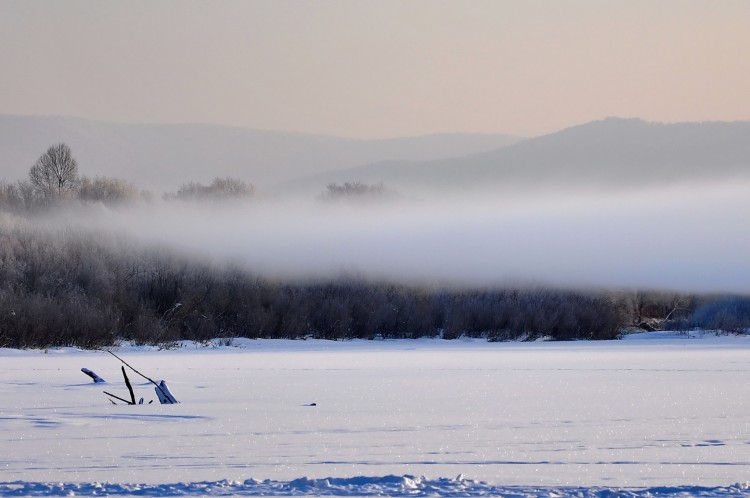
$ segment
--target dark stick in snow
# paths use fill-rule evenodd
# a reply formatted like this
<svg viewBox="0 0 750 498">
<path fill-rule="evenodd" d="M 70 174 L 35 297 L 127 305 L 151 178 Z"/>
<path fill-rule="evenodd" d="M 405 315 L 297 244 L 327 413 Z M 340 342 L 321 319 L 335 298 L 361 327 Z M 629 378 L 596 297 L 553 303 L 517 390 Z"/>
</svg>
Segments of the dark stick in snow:
<svg viewBox="0 0 750 498">
<path fill-rule="evenodd" d="M 125 382 L 130 394 L 132 402 L 131 404 L 135 405 L 136 404 L 134 392 L 132 386 L 126 373 L 125 368 L 123 365 L 121 368 L 125 381 Z"/>
<path fill-rule="evenodd" d="M 106 391 L 103 391 L 105 394 L 111 397 L 121 401 L 129 405 L 134 404 L 129 401 L 125 399 L 110 393 Z"/>
<path fill-rule="evenodd" d="M 170 402 L 166 404 L 174 403 L 178 403 L 168 390 L 167 391 L 158 383 L 143 374 L 130 365 L 110 350 L 105 350 L 110 354 L 122 362 L 126 366 L 142 377 L 155 385 L 157 390 L 158 390 L 157 394 L 161 401 L 162 395 Z"/>
</svg>

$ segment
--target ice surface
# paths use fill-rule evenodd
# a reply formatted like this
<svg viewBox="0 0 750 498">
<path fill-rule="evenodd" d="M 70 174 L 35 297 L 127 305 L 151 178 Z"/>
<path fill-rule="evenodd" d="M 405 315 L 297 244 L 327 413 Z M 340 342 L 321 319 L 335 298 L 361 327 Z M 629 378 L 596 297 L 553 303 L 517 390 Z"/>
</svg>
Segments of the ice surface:
<svg viewBox="0 0 750 498">
<path fill-rule="evenodd" d="M 167 380 L 180 405 L 158 405 L 151 383 L 134 381 L 135 395 L 155 402 L 138 406 L 115 405 L 79 370 L 83 365 L 108 378 L 107 391 L 126 395 L 119 362 L 107 353 L 66 349 L 42 351 L 0 350 L 0 495 L 127 494 L 133 495 L 252 494 L 507 496 L 723 496 L 749 493 L 741 483 L 750 480 L 750 409 L 747 398 L 750 369 L 750 338 L 653 334 L 621 341 L 550 343 L 487 343 L 479 341 L 235 341 L 236 347 L 185 347 L 174 350 L 122 347 L 116 353 L 151 378 Z"/>
</svg>

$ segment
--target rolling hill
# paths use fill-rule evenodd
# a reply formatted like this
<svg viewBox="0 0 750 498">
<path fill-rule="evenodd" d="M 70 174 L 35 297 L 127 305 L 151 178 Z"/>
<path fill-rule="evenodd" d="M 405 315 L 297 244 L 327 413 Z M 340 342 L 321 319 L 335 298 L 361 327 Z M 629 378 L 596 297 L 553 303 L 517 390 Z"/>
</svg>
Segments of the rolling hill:
<svg viewBox="0 0 750 498">
<path fill-rule="evenodd" d="M 428 160 L 458 156 L 495 149 L 517 141 L 514 137 L 498 135 L 449 134 L 379 140 L 364 140 L 272 131 L 262 131 L 218 126 L 198 125 L 117 124 L 73 118 L 0 115 L 0 180 L 13 181 L 26 178 L 29 168 L 49 145 L 60 142 L 69 144 L 78 162 L 81 173 L 90 176 L 113 176 L 133 182 L 137 187 L 158 190 L 173 190 L 188 181 L 208 182 L 216 176 L 236 177 L 264 188 L 272 184 L 328 171 L 334 171 L 385 160 Z"/>
<path fill-rule="evenodd" d="M 666 124 L 646 122 L 638 119 L 607 118 L 539 137 L 524 140 L 495 150 L 453 158 L 425 161 L 385 161 L 350 169 L 334 171 L 286 183 L 283 188 L 298 191 L 319 191 L 328 184 L 344 182 L 383 183 L 388 187 L 407 192 L 422 192 L 428 190 L 462 190 L 479 188 L 498 189 L 509 188 L 513 189 L 587 187 L 600 188 L 657 186 L 676 182 L 750 178 L 750 122 L 715 122 Z"/>
</svg>

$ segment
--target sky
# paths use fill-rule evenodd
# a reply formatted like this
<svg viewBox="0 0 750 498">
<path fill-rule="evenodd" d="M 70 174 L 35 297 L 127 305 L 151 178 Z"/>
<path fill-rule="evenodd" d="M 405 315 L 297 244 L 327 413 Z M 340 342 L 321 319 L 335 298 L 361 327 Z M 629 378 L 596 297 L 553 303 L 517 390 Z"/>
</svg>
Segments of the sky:
<svg viewBox="0 0 750 498">
<path fill-rule="evenodd" d="M 368 138 L 398 137 L 443 132 L 494 133 L 535 136 L 611 115 L 665 122 L 750 119 L 750 2 L 746 0 L 564 0 L 450 1 L 436 0 L 290 1 L 219 0 L 208 2 L 184 0 L 137 0 L 122 2 L 92 0 L 46 1 L 0 0 L 0 114 L 63 115 L 106 121 L 137 123 L 201 123 Z"/>
</svg>

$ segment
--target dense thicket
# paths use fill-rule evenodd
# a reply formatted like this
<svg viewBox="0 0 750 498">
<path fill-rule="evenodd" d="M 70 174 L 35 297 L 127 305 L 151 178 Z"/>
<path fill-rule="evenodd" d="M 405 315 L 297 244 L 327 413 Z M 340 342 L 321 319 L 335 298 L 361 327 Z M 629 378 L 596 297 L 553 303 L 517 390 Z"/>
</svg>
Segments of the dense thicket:
<svg viewBox="0 0 750 498">
<path fill-rule="evenodd" d="M 744 296 L 721 296 L 699 303 L 691 315 L 689 320 L 685 320 L 682 326 L 689 328 L 695 328 L 715 330 L 720 330 L 738 333 L 750 330 L 750 297 Z"/>
<path fill-rule="evenodd" d="M 695 296 L 650 292 L 589 292 L 541 288 L 480 290 L 452 289 L 430 289 L 352 279 L 311 282 L 278 282 L 258 277 L 238 267 L 214 265 L 186 258 L 165 248 L 143 247 L 116 236 L 70 229 L 52 230 L 0 213 L 0 347 L 105 346 L 122 339 L 144 344 L 165 344 L 184 339 L 202 341 L 218 337 L 351 339 L 482 336 L 490 340 L 532 339 L 546 336 L 558 340 L 615 338 L 630 325 L 644 329 L 686 329 L 694 327 L 739 332 L 750 328 L 750 298 L 738 296 Z"/>
<path fill-rule="evenodd" d="M 610 295 L 548 290 L 515 290 L 479 291 L 433 290 L 352 280 L 326 282 L 284 283 L 265 280 L 233 266 L 221 267 L 189 260 L 165 249 L 144 249 L 116 237 L 70 230 L 56 232 L 35 228 L 28 223 L 0 223 L 0 347 L 93 346 L 108 345 L 119 339 L 152 344 L 188 339 L 201 341 L 216 337 L 315 338 L 337 339 L 352 338 L 445 336 L 451 338 L 463 335 L 503 339 L 549 336 L 558 339 L 615 337 L 625 322 L 622 308 Z"/>
</svg>

